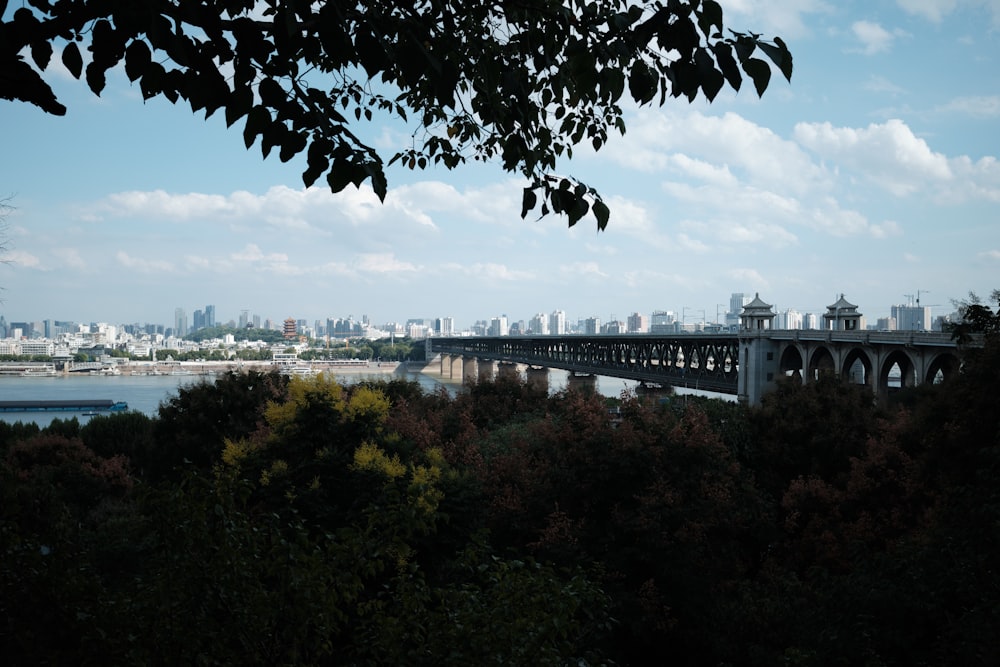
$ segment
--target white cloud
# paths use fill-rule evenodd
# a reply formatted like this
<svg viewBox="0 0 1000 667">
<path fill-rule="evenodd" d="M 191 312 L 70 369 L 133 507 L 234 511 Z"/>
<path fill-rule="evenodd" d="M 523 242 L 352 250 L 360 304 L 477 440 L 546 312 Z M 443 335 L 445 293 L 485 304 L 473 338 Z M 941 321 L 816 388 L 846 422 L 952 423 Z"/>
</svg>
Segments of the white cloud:
<svg viewBox="0 0 1000 667">
<path fill-rule="evenodd" d="M 1000 95 L 986 95 L 982 96 L 972 96 L 956 98 L 937 108 L 940 112 L 956 113 L 983 119 L 1000 117 Z"/>
<path fill-rule="evenodd" d="M 1000 249 L 994 249 L 979 253 L 979 257 L 988 261 L 995 262 L 1000 262 Z"/>
<path fill-rule="evenodd" d="M 365 254 L 357 257 L 354 264 L 357 270 L 368 273 L 388 274 L 405 273 L 411 273 L 419 270 L 419 267 L 411 263 L 398 260 L 392 253 L 387 253 L 383 254 Z"/>
<path fill-rule="evenodd" d="M 126 268 L 137 272 L 146 274 L 163 273 L 172 273 L 176 270 L 171 263 L 163 260 L 147 259 L 135 258 L 123 251 L 118 251 L 115 256 L 119 263 Z"/>
<path fill-rule="evenodd" d="M 958 0 L 897 0 L 897 5 L 908 13 L 919 16 L 935 23 L 939 23 L 945 16 L 953 11 L 958 4 Z"/>
<path fill-rule="evenodd" d="M 768 35 L 776 34 L 786 39 L 802 37 L 809 34 L 810 14 L 831 13 L 831 5 L 821 0 L 728 0 L 724 5 L 725 21 L 728 26 L 737 30 L 750 30 L 756 32 L 762 32 Z"/>
<path fill-rule="evenodd" d="M 5 252 L 0 258 L 4 262 L 17 267 L 37 269 L 44 269 L 38 257 L 30 253 L 13 249 Z"/>
<path fill-rule="evenodd" d="M 739 283 L 753 286 L 753 290 L 757 291 L 769 288 L 769 283 L 756 269 L 744 268 L 735 268 L 727 272 L 728 276 Z"/>
<path fill-rule="evenodd" d="M 63 266 L 74 269 L 81 270 L 85 270 L 89 267 L 80 254 L 79 250 L 75 248 L 55 248 L 52 252 L 57 258 L 61 260 Z"/>
<path fill-rule="evenodd" d="M 504 264 L 489 262 L 466 265 L 455 263 L 447 263 L 441 266 L 440 272 L 447 276 L 451 276 L 455 278 L 462 277 L 488 284 L 498 281 L 508 282 L 517 281 L 533 281 L 537 278 L 532 271 L 523 271 L 510 268 Z"/>
<path fill-rule="evenodd" d="M 560 273 L 571 276 L 583 276 L 605 278 L 609 275 L 601 270 L 598 262 L 573 262 L 575 263 L 561 265 L 559 268 Z"/>
<path fill-rule="evenodd" d="M 882 124 L 873 124 L 864 129 L 836 128 L 829 123 L 800 123 L 795 126 L 794 135 L 798 142 L 823 157 L 855 170 L 897 196 L 910 194 L 927 184 L 950 181 L 954 178 L 947 159 L 943 154 L 933 152 L 924 140 L 916 137 L 903 121 L 894 119 Z"/>
<path fill-rule="evenodd" d="M 252 243 L 246 245 L 243 250 L 231 254 L 230 258 L 235 261 L 242 262 L 258 262 L 279 263 L 288 262 L 288 256 L 284 253 L 276 253 L 264 254 L 257 245 Z"/>
<path fill-rule="evenodd" d="M 871 75 L 868 80 L 864 85 L 865 89 L 872 92 L 886 94 L 895 96 L 906 92 L 905 89 L 881 76 L 875 75 Z"/>
<path fill-rule="evenodd" d="M 694 176 L 702 180 L 749 183 L 758 186 L 800 193 L 823 187 L 830 180 L 823 168 L 814 164 L 806 153 L 793 142 L 783 139 L 773 131 L 731 112 L 718 116 L 705 115 L 696 111 L 680 112 L 654 111 L 643 109 L 627 122 L 629 131 L 623 138 L 608 145 L 601 155 L 629 168 L 649 170 L 649 164 L 657 164 L 656 171 L 668 170 L 679 176 Z"/>
<path fill-rule="evenodd" d="M 861 20 L 853 23 L 851 29 L 855 38 L 861 45 L 859 51 L 865 55 L 873 55 L 890 51 L 894 39 L 901 34 L 897 32 L 889 32 L 877 23 Z"/>
</svg>

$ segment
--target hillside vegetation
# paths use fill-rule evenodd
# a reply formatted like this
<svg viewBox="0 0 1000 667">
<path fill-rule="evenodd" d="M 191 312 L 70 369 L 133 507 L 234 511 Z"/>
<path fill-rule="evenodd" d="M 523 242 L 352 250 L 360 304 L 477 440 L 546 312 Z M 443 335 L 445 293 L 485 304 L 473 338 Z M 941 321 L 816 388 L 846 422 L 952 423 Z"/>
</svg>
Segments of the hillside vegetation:
<svg viewBox="0 0 1000 667">
<path fill-rule="evenodd" d="M 726 665 L 986 665 L 1000 662 L 1000 393 L 1000 347 L 992 335 L 952 382 L 897 396 L 891 405 L 875 406 L 866 390 L 826 379 L 803 387 L 783 385 L 757 409 L 714 400 L 647 400 L 624 394 L 615 420 L 599 396 L 574 392 L 548 396 L 514 380 L 480 384 L 454 398 L 398 381 L 343 386 L 322 376 L 308 381 L 248 372 L 181 389 L 152 419 L 136 413 L 54 422 L 47 428 L 0 424 L 0 660 L 7 665 L 67 664 Z"/>
</svg>

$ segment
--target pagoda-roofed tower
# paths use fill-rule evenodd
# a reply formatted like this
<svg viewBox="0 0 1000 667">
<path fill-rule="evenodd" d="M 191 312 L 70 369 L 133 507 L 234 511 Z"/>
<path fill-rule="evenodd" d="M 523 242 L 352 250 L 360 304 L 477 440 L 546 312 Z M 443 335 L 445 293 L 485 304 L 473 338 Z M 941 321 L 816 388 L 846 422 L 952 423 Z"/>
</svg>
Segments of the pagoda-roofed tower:
<svg viewBox="0 0 1000 667">
<path fill-rule="evenodd" d="M 741 329 L 746 331 L 771 329 L 776 315 L 772 310 L 772 305 L 765 302 L 759 297 L 759 293 L 755 293 L 754 299 L 744 306 L 740 316 L 741 322 Z"/>
<path fill-rule="evenodd" d="M 861 329 L 861 322 L 862 314 L 858 313 L 856 304 L 852 304 L 845 299 L 842 293 L 837 302 L 827 307 L 827 313 L 823 314 L 824 322 L 824 328 L 829 330 L 850 331 L 857 331 Z"/>
</svg>

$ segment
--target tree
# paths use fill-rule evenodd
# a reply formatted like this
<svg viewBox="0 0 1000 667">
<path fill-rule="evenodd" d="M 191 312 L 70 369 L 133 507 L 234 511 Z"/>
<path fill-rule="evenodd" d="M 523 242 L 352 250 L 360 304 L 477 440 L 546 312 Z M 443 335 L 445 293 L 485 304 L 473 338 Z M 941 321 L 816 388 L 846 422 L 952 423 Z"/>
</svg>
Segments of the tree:
<svg viewBox="0 0 1000 667">
<path fill-rule="evenodd" d="M 724 31 L 722 7 L 714 0 L 526 0 L 430 0 L 351 3 L 256 0 L 156 1 L 28 0 L 0 25 L 0 98 L 31 103 L 54 115 L 67 112 L 42 76 L 58 47 L 63 65 L 99 95 L 106 86 L 106 72 L 123 61 L 128 80 L 138 83 L 145 99 L 161 96 L 210 115 L 221 109 L 229 126 L 242 119 L 247 148 L 259 140 L 264 157 L 276 147 L 283 162 L 305 152 L 308 165 L 301 178 L 308 187 L 324 175 L 332 192 L 368 181 L 380 199 L 388 192 L 384 167 L 397 161 L 413 169 L 439 163 L 450 170 L 470 160 L 499 160 L 506 171 L 522 174 L 529 182 L 523 193 L 522 218 L 535 209 L 566 215 L 571 226 L 591 211 L 603 230 L 611 214 L 595 189 L 556 174 L 557 160 L 585 141 L 599 150 L 612 130 L 625 131 L 621 101 L 625 95 L 643 105 L 673 97 L 713 99 L 726 84 L 738 91 L 746 74 L 760 96 L 770 82 L 771 66 L 755 54 L 759 50 L 790 80 L 793 60 L 783 40 L 764 41 L 759 34 Z M 366 142 L 358 130 L 377 113 L 413 122 L 413 145 L 387 157 Z M 91 52 L 86 67 L 80 45 Z M 7 0 L 0 0 L 0 15 L 6 14 Z"/>
<path fill-rule="evenodd" d="M 1000 289 L 994 289 L 989 299 L 999 305 L 995 314 L 988 306 L 983 304 L 977 294 L 970 292 L 968 299 L 953 302 L 959 311 L 960 321 L 951 325 L 952 338 L 962 345 L 971 341 L 973 334 L 983 334 L 987 336 L 995 336 L 1000 334 Z"/>
</svg>

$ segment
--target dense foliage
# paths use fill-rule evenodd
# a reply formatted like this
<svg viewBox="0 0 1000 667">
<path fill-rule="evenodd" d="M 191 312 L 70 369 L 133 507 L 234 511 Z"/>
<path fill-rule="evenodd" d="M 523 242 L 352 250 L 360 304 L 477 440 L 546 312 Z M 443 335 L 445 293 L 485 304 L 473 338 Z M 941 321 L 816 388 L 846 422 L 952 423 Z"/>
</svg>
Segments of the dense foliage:
<svg viewBox="0 0 1000 667">
<path fill-rule="evenodd" d="M 613 416 L 602 398 L 578 391 L 549 396 L 513 379 L 481 383 L 454 397 L 399 380 L 342 385 L 322 377 L 306 380 L 250 372 L 182 389 L 153 419 L 133 413 L 51 423 L 50 427 L 0 424 L 0 656 L 4 664 L 261 664 L 990 665 L 1000 662 L 1000 491 L 995 483 L 1000 471 L 1000 340 L 990 334 L 957 378 L 876 407 L 864 388 L 826 380 L 805 386 L 783 385 L 757 409 L 714 400 L 623 396 Z"/>
<path fill-rule="evenodd" d="M 713 99 L 726 84 L 737 91 L 746 75 L 761 95 L 771 79 L 771 61 L 787 79 L 792 75 L 792 57 L 782 40 L 724 30 L 722 9 L 715 0 L 532 0 L 528 2 L 495 2 L 491 0 L 372 0 L 356 3 L 273 0 L 220 0 L 136 2 L 129 0 L 28 0 L 8 14 L 8 0 L 0 0 L 0 98 L 33 104 L 50 114 L 67 112 L 42 75 L 56 57 L 75 78 L 83 77 L 95 95 L 104 91 L 108 71 L 120 65 L 146 99 L 162 96 L 208 116 L 221 109 L 229 126 L 241 120 L 247 148 L 259 140 L 264 157 L 276 148 L 282 162 L 305 153 L 304 183 L 309 186 L 323 176 L 333 192 L 368 181 L 380 199 L 388 192 L 384 164 L 398 161 L 412 169 L 438 163 L 451 170 L 469 160 L 493 160 L 526 178 L 522 217 L 535 209 L 567 215 L 571 226 L 591 211 L 603 230 L 610 212 L 594 189 L 555 174 L 557 160 L 582 143 L 601 149 L 611 131 L 624 132 L 622 97 L 644 105 L 677 97 Z M 384 156 L 366 136 L 373 117 L 398 119 L 413 126 L 411 145 Z"/>
</svg>

